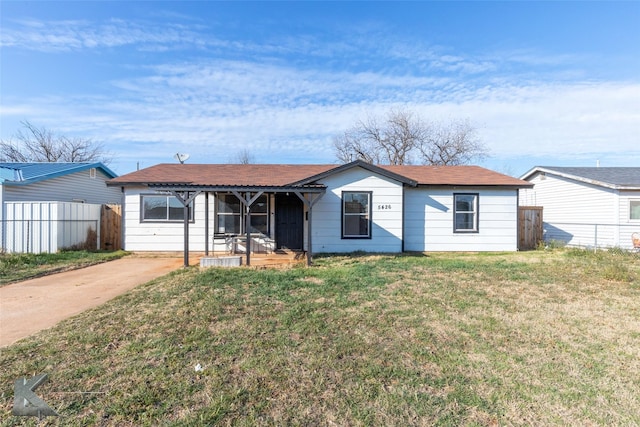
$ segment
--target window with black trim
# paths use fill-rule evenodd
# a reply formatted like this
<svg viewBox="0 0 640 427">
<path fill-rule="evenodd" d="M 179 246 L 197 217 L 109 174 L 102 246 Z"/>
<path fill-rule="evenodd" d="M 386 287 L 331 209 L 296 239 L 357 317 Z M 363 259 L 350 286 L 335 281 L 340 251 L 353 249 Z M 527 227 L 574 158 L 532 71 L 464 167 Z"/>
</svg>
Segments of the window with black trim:
<svg viewBox="0 0 640 427">
<path fill-rule="evenodd" d="M 371 192 L 342 192 L 342 238 L 371 238 Z"/>
<path fill-rule="evenodd" d="M 183 204 L 175 196 L 169 195 L 141 195 L 141 220 L 144 222 L 179 222 L 184 221 L 184 215 Z M 189 221 L 193 221 L 193 210 L 194 203 L 192 202 L 189 207 Z"/>
<path fill-rule="evenodd" d="M 216 233 L 227 234 L 245 234 L 244 208 L 239 199 L 233 194 L 228 194 L 219 194 L 217 197 L 217 218 Z M 268 196 L 264 193 L 251 205 L 250 230 L 251 233 L 259 233 L 268 235 L 269 231 L 268 211 Z"/>
<path fill-rule="evenodd" d="M 479 194 L 454 194 L 454 232 L 460 233 L 467 232 L 478 232 L 478 206 Z"/>
</svg>

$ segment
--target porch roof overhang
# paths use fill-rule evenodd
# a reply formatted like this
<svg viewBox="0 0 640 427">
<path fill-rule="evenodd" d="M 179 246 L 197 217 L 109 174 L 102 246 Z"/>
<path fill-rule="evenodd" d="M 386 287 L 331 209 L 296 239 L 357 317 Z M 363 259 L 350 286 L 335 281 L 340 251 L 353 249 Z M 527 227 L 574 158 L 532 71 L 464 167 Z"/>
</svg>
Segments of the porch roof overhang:
<svg viewBox="0 0 640 427">
<path fill-rule="evenodd" d="M 236 195 L 248 209 L 259 196 L 265 192 L 274 193 L 293 193 L 307 206 L 309 218 L 308 223 L 308 236 L 307 265 L 311 265 L 311 222 L 312 206 L 325 194 L 327 186 L 320 184 L 291 185 L 277 186 L 243 185 L 213 185 L 193 184 L 181 182 L 145 183 L 147 187 L 156 191 L 170 193 L 176 196 L 184 206 L 184 266 L 189 267 L 189 233 L 188 206 L 202 191 L 206 194 L 212 192 L 230 192 Z M 246 264 L 250 265 L 251 242 L 249 231 L 247 231 Z M 205 223 L 205 235 L 208 236 L 208 210 L 207 208 Z M 205 253 L 208 254 L 208 242 L 205 236 Z M 245 193 L 247 198 L 243 195 L 239 193 Z M 250 193 L 256 193 L 253 197 Z"/>
<path fill-rule="evenodd" d="M 147 188 L 159 191 L 163 191 L 182 192 L 187 191 L 192 192 L 196 191 L 205 192 L 258 192 L 281 193 L 293 192 L 310 193 L 325 193 L 327 186 L 318 184 L 312 185 L 294 185 L 280 186 L 238 185 L 209 185 L 182 183 L 147 183 Z"/>
</svg>

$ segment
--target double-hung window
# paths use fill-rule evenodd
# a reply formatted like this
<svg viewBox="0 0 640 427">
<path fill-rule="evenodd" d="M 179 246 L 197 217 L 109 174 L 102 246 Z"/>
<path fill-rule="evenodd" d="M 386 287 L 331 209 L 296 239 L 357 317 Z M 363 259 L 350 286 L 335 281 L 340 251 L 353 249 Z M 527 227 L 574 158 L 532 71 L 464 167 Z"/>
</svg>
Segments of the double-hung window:
<svg viewBox="0 0 640 427">
<path fill-rule="evenodd" d="M 184 221 L 184 205 L 175 196 L 169 195 L 141 195 L 141 202 L 142 222 L 177 222 Z M 189 206 L 189 220 L 193 222 L 193 201 Z"/>
<path fill-rule="evenodd" d="M 632 220 L 640 220 L 640 200 L 630 200 L 630 206 L 629 204 L 630 214 L 629 219 Z"/>
<path fill-rule="evenodd" d="M 478 206 L 479 194 L 454 194 L 454 232 L 458 233 L 471 232 L 478 232 Z"/>
<path fill-rule="evenodd" d="M 250 230 L 251 233 L 260 233 L 268 236 L 268 217 L 268 196 L 263 194 L 253 203 L 251 207 Z"/>
<path fill-rule="evenodd" d="M 342 238 L 371 238 L 371 192 L 342 192 Z"/>
<path fill-rule="evenodd" d="M 234 194 L 221 194 L 217 196 L 217 233 L 230 234 L 240 234 L 241 230 L 242 206 L 240 201 Z"/>
<path fill-rule="evenodd" d="M 216 232 L 223 234 L 245 234 L 245 210 L 244 206 L 236 196 L 232 194 L 219 194 L 217 197 L 217 221 Z M 268 196 L 263 194 L 251 205 L 250 228 L 250 232 L 268 235 L 269 216 L 268 213 Z"/>
</svg>

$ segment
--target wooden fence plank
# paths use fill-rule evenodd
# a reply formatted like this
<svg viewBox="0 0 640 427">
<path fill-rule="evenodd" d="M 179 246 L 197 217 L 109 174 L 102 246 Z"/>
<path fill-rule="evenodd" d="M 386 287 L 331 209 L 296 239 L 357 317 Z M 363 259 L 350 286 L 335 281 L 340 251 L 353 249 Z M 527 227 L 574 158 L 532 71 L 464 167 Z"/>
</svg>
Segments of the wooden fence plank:
<svg viewBox="0 0 640 427">
<path fill-rule="evenodd" d="M 101 212 L 101 218 L 100 245 L 100 249 L 107 250 L 118 250 L 122 248 L 121 233 L 121 205 L 102 205 Z"/>
<path fill-rule="evenodd" d="M 519 234 L 518 250 L 529 250 L 537 248 L 540 243 L 543 239 L 543 207 L 531 206 L 520 206 L 518 209 L 518 220 Z"/>
</svg>

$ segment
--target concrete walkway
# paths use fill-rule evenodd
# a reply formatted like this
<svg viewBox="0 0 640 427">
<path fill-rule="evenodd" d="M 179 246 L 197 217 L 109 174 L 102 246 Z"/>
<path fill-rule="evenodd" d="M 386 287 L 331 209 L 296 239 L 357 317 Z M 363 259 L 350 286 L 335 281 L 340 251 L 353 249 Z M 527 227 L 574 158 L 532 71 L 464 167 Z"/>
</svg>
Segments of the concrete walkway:
<svg viewBox="0 0 640 427">
<path fill-rule="evenodd" d="M 145 257 L 129 256 L 120 259 L 80 269 L 55 274 L 0 287 L 0 347 L 8 346 L 18 340 L 55 325 L 60 321 L 99 305 L 137 286 L 182 267 L 184 259 L 175 257 Z"/>
</svg>

